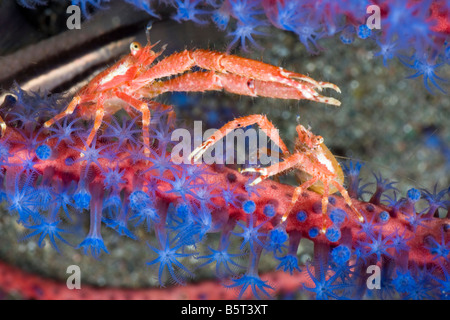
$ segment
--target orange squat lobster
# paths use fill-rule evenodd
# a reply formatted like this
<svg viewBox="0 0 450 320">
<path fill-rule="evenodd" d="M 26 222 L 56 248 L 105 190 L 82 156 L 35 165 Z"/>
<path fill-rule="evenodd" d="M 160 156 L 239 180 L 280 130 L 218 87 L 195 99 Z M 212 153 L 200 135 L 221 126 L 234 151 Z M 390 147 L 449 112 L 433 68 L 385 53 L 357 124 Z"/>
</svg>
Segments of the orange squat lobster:
<svg viewBox="0 0 450 320">
<path fill-rule="evenodd" d="M 151 110 L 156 104 L 148 100 L 166 92 L 224 90 L 241 95 L 270 97 L 284 99 L 306 99 L 334 105 L 340 105 L 339 101 L 333 98 L 320 95 L 316 90 L 320 91 L 324 88 L 331 88 L 339 92 L 339 88 L 333 84 L 325 82 L 318 82 L 304 75 L 284 70 L 284 69 L 257 61 L 217 52 L 206 50 L 188 50 L 170 55 L 153 65 L 156 58 L 164 52 L 165 46 L 158 52 L 151 50 L 159 43 L 151 44 L 149 34 L 150 24 L 146 31 L 148 43 L 144 48 L 137 41 L 130 44 L 131 53 L 125 56 L 111 67 L 105 70 L 96 76 L 76 94 L 65 110 L 48 121 L 44 123 L 45 127 L 49 127 L 62 118 L 73 113 L 77 109 L 80 116 L 85 119 L 94 118 L 94 125 L 86 141 L 86 146 L 90 145 L 102 123 L 104 117 L 109 116 L 123 108 L 130 114 L 141 113 L 142 117 L 143 141 L 147 155 L 150 147 L 149 128 L 151 117 Z M 170 106 L 163 106 L 169 113 L 169 118 L 175 115 Z M 0 118 L 0 126 L 3 132 L 6 127 L 4 121 Z M 195 66 L 205 71 L 190 71 Z M 169 79 L 161 79 L 179 74 L 182 75 Z"/>
<path fill-rule="evenodd" d="M 298 169 L 303 176 L 310 179 L 295 188 L 291 203 L 287 210 L 282 217 L 282 222 L 285 221 L 294 207 L 301 193 L 309 188 L 322 195 L 322 207 L 323 225 L 321 230 L 322 234 L 326 232 L 326 217 L 329 195 L 339 191 L 348 205 L 356 215 L 359 220 L 363 223 L 364 219 L 360 212 L 355 208 L 346 190 L 343 186 L 344 176 L 342 169 L 336 159 L 323 142 L 323 138 L 314 134 L 301 125 L 297 125 L 296 129 L 298 136 L 295 145 L 295 150 L 293 154 L 290 154 L 285 144 L 278 136 L 278 131 L 270 121 L 263 115 L 250 115 L 233 120 L 226 124 L 190 154 L 189 158 L 197 161 L 201 158 L 205 151 L 236 128 L 243 128 L 257 123 L 268 137 L 278 144 L 283 154 L 284 161 L 264 168 L 247 168 L 240 172 L 253 172 L 261 174 L 249 185 L 254 186 L 267 178 L 292 169 Z"/>
</svg>

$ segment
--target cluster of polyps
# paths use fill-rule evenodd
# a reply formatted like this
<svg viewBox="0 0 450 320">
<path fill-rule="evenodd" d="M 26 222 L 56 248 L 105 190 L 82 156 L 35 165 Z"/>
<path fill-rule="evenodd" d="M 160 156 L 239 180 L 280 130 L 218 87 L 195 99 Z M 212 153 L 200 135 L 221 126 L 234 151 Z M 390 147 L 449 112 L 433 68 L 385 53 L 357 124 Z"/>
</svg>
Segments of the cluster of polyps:
<svg viewBox="0 0 450 320">
<path fill-rule="evenodd" d="M 435 216 L 439 209 L 448 206 L 447 190 L 428 192 L 411 189 L 404 199 L 390 195 L 382 199 L 394 187 L 388 181 L 377 176 L 377 190 L 368 204 L 353 198 L 352 202 L 365 218 L 363 223 L 354 218 L 354 212 L 340 196 L 328 196 L 326 226 L 328 231 L 323 235 L 322 194 L 304 189 L 292 207 L 293 187 L 266 180 L 252 186 L 252 178 L 220 165 L 176 164 L 170 160 L 170 128 L 164 119 L 155 123 L 150 132 L 151 152 L 146 156 L 135 125 L 136 119 L 109 124 L 90 147 L 86 143 L 87 135 L 82 123 L 76 119 L 62 120 L 51 130 L 42 129 L 42 120 L 35 116 L 17 118 L 18 104 L 1 114 L 10 126 L 0 143 L 1 195 L 9 214 L 17 216 L 18 222 L 30 231 L 28 238 L 36 238 L 40 246 L 46 243 L 61 251 L 67 243 L 66 230 L 82 217 L 81 212 L 88 211 L 91 216 L 86 238 L 76 243 L 80 249 L 97 257 L 108 248 L 102 239 L 102 226 L 112 228 L 120 235 L 137 239 L 135 228 L 143 228 L 156 236 L 150 246 L 148 264 L 155 266 L 162 285 L 168 277 L 183 284 L 187 277 L 196 275 L 184 263 L 185 259 L 196 258 L 200 267 L 214 266 L 218 277 L 228 279 L 226 286 L 241 288 L 241 296 L 249 286 L 256 297 L 270 296 L 272 287 L 258 276 L 258 265 L 262 254 L 271 255 L 279 264 L 277 268 L 289 273 L 307 272 L 312 280 L 304 286 L 314 292 L 317 298 L 343 297 L 360 298 L 369 293 L 377 293 L 381 297 L 444 298 L 449 279 L 447 265 L 449 249 L 448 219 Z M 315 242 L 315 260 L 305 267 L 299 265 L 297 251 L 302 237 Z M 360 275 L 367 277 L 367 268 L 374 265 L 381 267 L 381 290 L 368 290 Z M 328 279 L 331 275 L 333 282 L 327 294 L 315 292 Z M 416 212 L 416 201 L 428 201 L 429 207 L 425 212 Z M 205 243 L 205 238 L 212 233 L 220 234 L 218 244 Z M 347 169 L 347 175 L 358 182 L 358 165 Z M 288 209 L 291 213 L 283 222 L 283 217 Z M 120 129 L 124 129 L 121 135 L 112 135 Z M 233 238 L 241 243 L 235 248 Z M 350 195 L 358 194 L 351 188 Z"/>
</svg>

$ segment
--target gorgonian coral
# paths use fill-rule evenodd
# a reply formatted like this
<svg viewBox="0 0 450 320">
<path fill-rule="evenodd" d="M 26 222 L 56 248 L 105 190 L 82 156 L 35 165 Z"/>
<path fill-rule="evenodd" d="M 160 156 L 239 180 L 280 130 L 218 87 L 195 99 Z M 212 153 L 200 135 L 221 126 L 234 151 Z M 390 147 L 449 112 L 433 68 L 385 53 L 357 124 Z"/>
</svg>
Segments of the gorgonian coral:
<svg viewBox="0 0 450 320">
<path fill-rule="evenodd" d="M 391 297 L 413 298 L 408 290 L 400 286 L 400 278 L 408 274 L 422 275 L 423 280 L 416 278 L 412 285 L 421 290 L 420 297 L 440 298 L 445 290 L 448 271 L 445 263 L 449 257 L 448 219 L 435 216 L 439 209 L 448 207 L 447 191 L 424 192 L 423 198 L 433 210 L 433 215 L 415 208 L 423 193 L 416 189 L 408 190 L 407 197 L 385 203 L 381 198 L 382 193 L 393 188 L 391 182 L 376 175 L 377 189 L 370 202 L 355 201 L 354 205 L 364 214 L 365 222 L 358 222 L 342 197 L 330 195 L 326 235 L 319 232 L 322 227 L 321 195 L 311 191 L 304 191 L 287 220 L 282 222 L 281 217 L 290 204 L 293 187 L 272 181 L 262 182 L 258 192 L 249 194 L 246 189 L 249 177 L 222 166 L 210 166 L 174 162 L 169 152 L 174 145 L 169 139 L 163 144 L 153 137 L 151 155 L 144 155 L 141 141 L 132 134 L 126 139 L 110 134 L 103 134 L 90 146 L 85 145 L 87 122 L 61 120 L 57 129 L 67 133 L 62 140 L 51 130 L 41 130 L 42 122 L 27 127 L 11 112 L 22 101 L 17 100 L 8 108 L 2 108 L 2 116 L 9 126 L 5 136 L 1 138 L 2 156 L 1 194 L 7 209 L 29 233 L 26 239 L 35 238 L 40 246 L 47 242 L 60 252 L 68 243 L 67 236 L 72 225 L 83 219 L 83 212 L 89 212 L 88 234 L 72 245 L 97 258 L 108 252 L 108 246 L 102 239 L 104 225 L 116 231 L 118 236 L 125 236 L 139 241 L 138 229 L 157 236 L 148 243 L 150 272 L 155 272 L 161 285 L 171 282 L 184 283 L 198 271 L 185 264 L 188 259 L 195 259 L 199 268 L 214 265 L 218 277 L 228 279 L 224 286 L 239 289 L 239 297 L 252 295 L 262 298 L 271 297 L 274 287 L 259 276 L 258 266 L 262 255 L 273 257 L 278 269 L 290 274 L 302 272 L 308 274 L 312 282 L 305 280 L 304 288 L 318 298 L 362 298 L 368 295 L 382 296 L 381 291 L 370 290 L 366 283 L 368 267 L 375 266 L 382 268 L 379 282 L 392 285 Z M 302 238 L 311 239 L 315 245 L 314 261 L 303 267 L 298 261 L 297 250 Z M 219 241 L 215 244 L 204 242 L 208 234 L 217 234 Z M 127 128 L 132 121 L 117 122 L 116 128 Z M 56 108 L 47 110 L 50 116 L 59 112 Z M 350 164 L 348 168 L 360 169 L 360 164 Z M 158 121 L 166 121 L 164 112 Z M 34 99 L 42 99 L 37 95 L 29 95 Z M 151 129 L 156 136 L 157 126 Z M 238 247 L 229 245 L 238 242 Z"/>
</svg>

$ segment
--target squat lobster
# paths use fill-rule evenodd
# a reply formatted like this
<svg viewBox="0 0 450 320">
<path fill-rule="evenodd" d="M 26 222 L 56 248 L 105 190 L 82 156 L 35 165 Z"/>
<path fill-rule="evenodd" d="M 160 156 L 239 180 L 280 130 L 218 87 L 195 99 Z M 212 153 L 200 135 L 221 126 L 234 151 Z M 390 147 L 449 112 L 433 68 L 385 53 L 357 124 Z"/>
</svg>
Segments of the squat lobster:
<svg viewBox="0 0 450 320">
<path fill-rule="evenodd" d="M 261 174 L 249 185 L 254 186 L 267 178 L 292 169 L 297 169 L 302 175 L 308 179 L 295 189 L 290 205 L 282 217 L 281 222 L 285 221 L 294 207 L 299 197 L 304 190 L 310 188 L 316 192 L 322 194 L 322 206 L 323 226 L 321 230 L 322 234 L 326 232 L 326 217 L 329 195 L 339 191 L 347 204 L 362 223 L 364 219 L 360 212 L 355 208 L 346 190 L 343 186 L 344 176 L 342 169 L 336 159 L 323 142 L 323 137 L 314 134 L 301 125 L 297 125 L 296 129 L 298 136 L 295 144 L 294 153 L 290 154 L 286 146 L 279 136 L 278 131 L 272 123 L 263 115 L 250 115 L 233 120 L 226 124 L 192 152 L 189 157 L 190 160 L 198 161 L 202 156 L 205 151 L 218 141 L 237 128 L 243 128 L 254 124 L 258 124 L 265 134 L 279 146 L 283 154 L 284 161 L 264 168 L 246 168 L 242 172 L 253 172 Z"/>
<path fill-rule="evenodd" d="M 137 42 L 131 43 L 130 48 L 131 53 L 125 56 L 111 67 L 100 73 L 76 94 L 65 110 L 43 124 L 47 128 L 62 118 L 73 113 L 77 109 L 80 116 L 85 119 L 94 118 L 94 125 L 86 141 L 86 146 L 90 145 L 102 123 L 104 117 L 109 116 L 123 108 L 130 114 L 141 113 L 144 145 L 149 154 L 149 128 L 151 117 L 151 109 L 157 104 L 148 100 L 168 91 L 193 91 L 224 90 L 241 95 L 270 97 L 284 99 L 306 99 L 334 105 L 340 105 L 339 101 L 333 98 L 320 95 L 316 90 L 320 91 L 324 88 L 331 88 L 339 92 L 339 88 L 333 84 L 325 82 L 318 82 L 309 77 L 261 62 L 223 53 L 206 50 L 186 50 L 182 52 L 173 54 L 152 65 L 156 58 L 164 52 L 165 46 L 157 53 L 152 50 L 158 43 L 151 44 L 149 34 L 150 24 L 146 31 L 148 43 L 144 48 Z M 0 117 L 0 128 L 2 135 L 6 128 L 5 122 Z M 173 117 L 174 113 L 171 107 L 162 105 L 164 109 L 169 111 L 169 117 Z M 200 67 L 203 71 L 191 71 L 194 66 Z M 182 75 L 171 79 L 162 79 L 179 74 Z"/>
</svg>

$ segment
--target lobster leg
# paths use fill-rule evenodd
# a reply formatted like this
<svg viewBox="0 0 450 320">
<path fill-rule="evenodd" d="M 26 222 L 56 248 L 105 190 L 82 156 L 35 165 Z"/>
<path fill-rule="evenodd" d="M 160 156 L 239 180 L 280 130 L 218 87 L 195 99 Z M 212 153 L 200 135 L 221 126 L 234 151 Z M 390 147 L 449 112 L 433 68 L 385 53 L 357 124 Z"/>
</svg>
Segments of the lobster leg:
<svg viewBox="0 0 450 320">
<path fill-rule="evenodd" d="M 288 208 L 285 212 L 281 219 L 281 222 L 284 222 L 292 211 L 294 207 L 297 202 L 299 197 L 302 193 L 305 189 L 306 190 L 317 182 L 319 179 L 318 177 L 314 177 L 307 181 L 306 181 L 302 184 L 294 189 L 294 191 L 291 202 Z"/>
<path fill-rule="evenodd" d="M 347 191 L 341 184 L 334 180 L 331 181 L 331 182 L 339 191 L 344 199 L 346 203 L 352 210 L 356 215 L 358 218 L 360 222 L 364 222 L 364 218 L 360 212 L 355 208 Z"/>
<path fill-rule="evenodd" d="M 325 221 L 326 221 L 328 207 L 329 199 L 329 182 L 327 181 L 326 180 L 323 184 L 323 191 L 321 204 L 322 218 L 322 226 L 321 231 L 324 235 L 326 232 L 326 225 Z"/>
<path fill-rule="evenodd" d="M 327 212 L 329 189 L 327 179 L 321 175 L 317 175 L 303 183 L 294 190 L 291 202 L 281 219 L 281 222 L 284 222 L 292 211 L 300 196 L 303 191 L 308 189 L 320 180 L 325 180 L 322 198 L 322 217 L 323 225 L 321 230 L 322 234 L 326 232 L 326 216 Z M 295 153 L 284 161 L 265 168 L 248 168 L 243 170 L 242 173 L 247 172 L 256 172 L 262 174 L 250 184 L 251 186 L 259 183 L 266 178 L 296 167 L 299 163 L 310 163 L 310 160 L 305 156 L 299 153 Z"/>
<path fill-rule="evenodd" d="M 55 123 L 56 122 L 68 115 L 72 114 L 75 110 L 76 108 L 79 104 L 92 101 L 96 97 L 93 95 L 76 95 L 69 104 L 67 108 L 60 113 L 56 115 L 51 119 L 45 122 L 44 125 L 45 127 L 49 127 Z"/>
<path fill-rule="evenodd" d="M 162 60 L 131 82 L 130 86 L 131 92 L 135 92 L 148 84 L 152 83 L 155 79 L 162 78 L 182 73 L 189 70 L 195 66 L 208 70 L 224 74 L 233 74 L 250 79 L 281 84 L 294 88 L 300 92 L 302 98 L 324 103 L 335 105 L 340 105 L 339 101 L 331 97 L 326 97 L 317 93 L 314 89 L 331 88 L 339 92 L 339 88 L 333 84 L 325 82 L 318 82 L 313 79 L 303 75 L 287 71 L 282 68 L 273 66 L 262 62 L 206 50 L 202 50 L 188 51 L 186 50 L 180 53 L 176 53 Z"/>
<path fill-rule="evenodd" d="M 241 57 L 203 50 L 197 50 L 192 52 L 192 56 L 198 66 L 205 69 L 226 73 L 230 73 L 255 79 L 265 81 L 269 81 L 287 85 L 296 88 L 303 93 L 306 99 L 332 104 L 340 105 L 340 102 L 333 98 L 324 97 L 318 94 L 314 89 L 316 88 L 320 90 L 324 87 L 333 89 L 340 92 L 340 89 L 334 84 L 323 82 L 318 82 L 311 78 L 304 75 L 288 71 L 282 68 L 267 64 L 262 62 Z"/>
<path fill-rule="evenodd" d="M 267 178 L 288 170 L 291 169 L 306 158 L 302 154 L 296 153 L 291 155 L 284 159 L 284 162 L 276 163 L 268 167 L 260 168 L 247 168 L 241 171 L 241 173 L 250 172 L 260 173 L 260 176 L 253 181 L 249 186 L 254 186 Z"/>
<path fill-rule="evenodd" d="M 104 106 L 104 98 L 102 95 L 97 101 L 94 125 L 86 141 L 86 147 L 91 145 L 91 143 L 102 123 L 104 115 L 105 115 Z"/>
<path fill-rule="evenodd" d="M 214 91 L 223 89 L 229 92 L 241 95 L 267 97 L 281 99 L 293 99 L 297 100 L 305 98 L 303 94 L 295 88 L 275 82 L 256 80 L 233 74 L 224 74 L 211 71 L 199 71 L 186 73 L 178 77 L 164 81 L 157 81 L 139 90 L 139 94 L 146 97 L 154 97 L 166 92 L 193 92 Z"/>
<path fill-rule="evenodd" d="M 155 80 L 155 79 L 162 78 L 182 73 L 191 69 L 195 65 L 195 61 L 191 57 L 189 51 L 185 50 L 179 53 L 175 53 L 161 60 L 155 65 L 130 82 L 130 91 L 134 92 Z"/>
<path fill-rule="evenodd" d="M 151 115 L 150 110 L 148 104 L 137 99 L 125 93 L 118 90 L 113 91 L 117 97 L 130 105 L 142 114 L 142 122 L 143 138 L 145 149 L 145 155 L 148 156 L 150 155 L 150 140 L 149 127 L 151 120 Z"/>
<path fill-rule="evenodd" d="M 278 145 L 283 152 L 284 155 L 288 156 L 289 152 L 286 146 L 279 136 L 278 129 L 268 120 L 266 116 L 262 115 L 252 115 L 248 116 L 242 117 L 229 122 L 222 127 L 218 130 L 208 139 L 193 151 L 189 156 L 190 161 L 193 157 L 195 161 L 199 160 L 207 149 L 225 136 L 232 131 L 237 128 L 244 128 L 251 125 L 257 123 L 261 128 L 266 135 Z"/>
<path fill-rule="evenodd" d="M 166 92 L 197 92 L 221 90 L 222 86 L 214 72 L 200 72 L 190 72 L 174 78 L 164 81 L 156 81 L 146 86 L 139 90 L 139 94 L 144 97 L 152 98 L 157 96 Z"/>
</svg>

